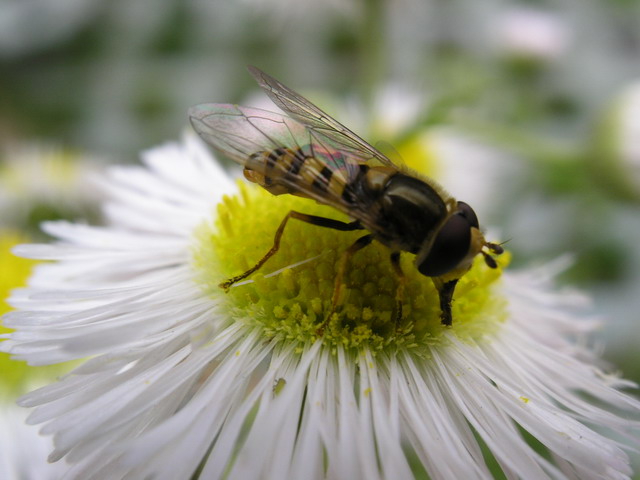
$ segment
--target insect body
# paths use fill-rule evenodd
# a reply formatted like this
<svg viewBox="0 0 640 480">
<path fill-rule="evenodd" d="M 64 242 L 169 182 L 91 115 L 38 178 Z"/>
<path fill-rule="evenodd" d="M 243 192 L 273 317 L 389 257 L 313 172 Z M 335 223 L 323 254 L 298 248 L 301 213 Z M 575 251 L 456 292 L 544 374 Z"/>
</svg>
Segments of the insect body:
<svg viewBox="0 0 640 480">
<path fill-rule="evenodd" d="M 484 240 L 476 215 L 470 206 L 453 198 L 432 180 L 393 162 L 359 137 L 298 94 L 255 67 L 249 67 L 250 72 L 270 97 L 288 116 L 268 111 L 225 104 L 204 104 L 192 108 L 189 113 L 192 126 L 206 142 L 243 166 L 245 178 L 260 185 L 274 195 L 287 194 L 302 196 L 333 207 L 347 214 L 353 221 L 349 223 L 292 211 L 287 214 L 276 232 L 273 247 L 253 268 L 220 284 L 225 289 L 256 271 L 277 251 L 287 222 L 292 218 L 320 226 L 344 231 L 363 230 L 368 231 L 343 253 L 336 277 L 332 304 L 334 311 L 340 301 L 340 287 L 348 259 L 357 251 L 376 240 L 389 248 L 392 265 L 400 280 L 396 298 L 398 305 L 398 319 L 402 314 L 401 304 L 404 278 L 399 261 L 401 251 L 415 255 L 415 264 L 420 273 L 432 278 L 440 296 L 441 322 L 446 325 L 452 325 L 451 303 L 457 282 L 470 267 L 473 258 L 481 253 L 490 267 L 495 268 L 496 263 L 489 253 L 501 254 L 502 247 Z"/>
</svg>

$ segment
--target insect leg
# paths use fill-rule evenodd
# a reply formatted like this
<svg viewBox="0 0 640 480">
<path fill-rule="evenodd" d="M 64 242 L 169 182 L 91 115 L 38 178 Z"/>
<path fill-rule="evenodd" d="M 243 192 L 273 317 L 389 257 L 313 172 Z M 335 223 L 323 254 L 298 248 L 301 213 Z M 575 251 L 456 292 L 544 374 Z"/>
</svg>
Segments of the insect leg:
<svg viewBox="0 0 640 480">
<path fill-rule="evenodd" d="M 289 218 L 293 218 L 304 222 L 323 227 L 330 228 L 342 231 L 350 231 L 364 229 L 357 220 L 349 223 L 323 217 L 309 215 L 295 211 L 291 211 L 284 217 L 275 234 L 273 246 L 253 267 L 241 274 L 233 277 L 218 285 L 227 292 L 232 285 L 244 279 L 259 269 L 270 258 L 278 251 L 280 245 L 280 241 Z"/>
<path fill-rule="evenodd" d="M 439 300 L 441 312 L 441 323 L 446 326 L 452 326 L 452 316 L 451 305 L 455 288 L 459 279 L 455 279 L 447 281 L 440 280 L 437 276 L 431 279 L 439 292 Z"/>
<path fill-rule="evenodd" d="M 367 234 L 357 239 L 348 249 L 344 251 L 339 261 L 338 268 L 335 279 L 331 311 L 317 331 L 319 335 L 323 332 L 326 325 L 335 311 L 341 300 L 340 296 L 343 279 L 348 261 L 354 254 L 371 243 L 373 240 L 373 234 Z"/>
<path fill-rule="evenodd" d="M 398 284 L 395 297 L 397 307 L 396 314 L 396 330 L 397 330 L 402 320 L 403 314 L 403 308 L 402 304 L 404 297 L 404 291 L 406 282 L 406 278 L 402 270 L 400 263 L 400 252 L 393 252 L 390 257 L 391 263 L 395 273 L 398 278 Z"/>
</svg>

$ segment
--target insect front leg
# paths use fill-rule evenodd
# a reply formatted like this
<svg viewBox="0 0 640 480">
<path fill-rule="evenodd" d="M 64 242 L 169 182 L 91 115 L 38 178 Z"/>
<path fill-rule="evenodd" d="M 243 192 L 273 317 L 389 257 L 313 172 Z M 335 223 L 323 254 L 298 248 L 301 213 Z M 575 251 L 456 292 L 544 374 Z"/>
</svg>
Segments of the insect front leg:
<svg viewBox="0 0 640 480">
<path fill-rule="evenodd" d="M 455 289 L 456 286 L 459 280 L 458 278 L 452 280 L 444 281 L 439 277 L 434 277 L 432 280 L 439 294 L 439 300 L 441 312 L 441 323 L 446 326 L 452 326 L 452 313 L 451 306 Z"/>
<path fill-rule="evenodd" d="M 219 284 L 219 287 L 223 289 L 227 292 L 232 285 L 246 278 L 262 267 L 262 265 L 278 251 L 283 233 L 289 219 L 293 218 L 304 222 L 323 227 L 330 228 L 342 231 L 350 231 L 364 229 L 357 220 L 349 223 L 323 217 L 305 214 L 295 211 L 290 211 L 283 219 L 275 234 L 273 246 L 253 267 L 241 274 L 233 277 Z"/>
</svg>

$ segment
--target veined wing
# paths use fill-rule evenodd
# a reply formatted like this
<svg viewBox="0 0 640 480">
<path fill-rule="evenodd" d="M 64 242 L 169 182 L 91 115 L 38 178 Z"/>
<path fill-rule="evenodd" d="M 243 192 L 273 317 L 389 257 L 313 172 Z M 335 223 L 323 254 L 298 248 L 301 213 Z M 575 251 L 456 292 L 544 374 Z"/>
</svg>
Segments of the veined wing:
<svg viewBox="0 0 640 480">
<path fill-rule="evenodd" d="M 388 158 L 353 132 L 303 97 L 274 78 L 254 66 L 249 66 L 248 69 L 259 85 L 279 108 L 320 136 L 324 136 L 343 151 L 347 152 L 364 162 L 369 160 L 374 159 L 388 166 L 398 167 Z"/>
<path fill-rule="evenodd" d="M 189 110 L 190 121 L 196 132 L 210 145 L 238 163 L 268 178 L 271 188 L 264 187 L 273 192 L 298 194 L 335 207 L 347 213 L 351 213 L 342 194 L 344 190 L 359 173 L 361 160 L 335 146 L 332 141 L 293 119 L 274 112 L 228 104 L 212 104 L 197 105 Z M 283 149 L 290 149 L 289 162 L 279 161 L 277 157 L 269 159 Z M 292 161 L 298 161 L 297 169 L 292 166 Z"/>
</svg>

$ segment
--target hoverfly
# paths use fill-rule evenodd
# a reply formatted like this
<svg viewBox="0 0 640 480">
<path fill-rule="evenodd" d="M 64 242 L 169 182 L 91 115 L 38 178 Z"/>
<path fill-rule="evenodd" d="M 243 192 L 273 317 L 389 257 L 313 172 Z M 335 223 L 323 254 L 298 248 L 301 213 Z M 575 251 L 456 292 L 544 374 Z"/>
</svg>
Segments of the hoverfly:
<svg viewBox="0 0 640 480">
<path fill-rule="evenodd" d="M 332 314 L 340 302 L 340 288 L 348 259 L 356 252 L 376 240 L 389 248 L 391 263 L 399 279 L 396 300 L 398 307 L 398 322 L 402 315 L 402 293 L 405 278 L 400 267 L 400 252 L 415 254 L 415 265 L 420 273 L 432 279 L 439 294 L 442 325 L 452 325 L 451 303 L 457 282 L 468 271 L 475 256 L 480 253 L 489 267 L 496 268 L 497 264 L 490 253 L 499 254 L 504 251 L 499 244 L 487 242 L 481 232 L 476 214 L 468 204 L 455 200 L 434 181 L 392 161 L 361 138 L 297 93 L 257 68 L 250 66 L 248 70 L 273 102 L 288 115 L 228 104 L 203 104 L 191 108 L 189 114 L 192 127 L 207 143 L 244 167 L 245 177 L 275 195 L 290 194 L 301 196 L 335 208 L 354 220 L 347 222 L 291 211 L 285 216 L 275 234 L 273 246 L 254 267 L 220 284 L 224 290 L 255 272 L 277 251 L 287 222 L 292 218 L 318 226 L 345 231 L 363 230 L 367 232 L 343 253 L 338 267 L 332 301 Z"/>
</svg>

